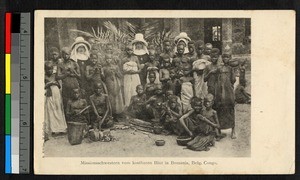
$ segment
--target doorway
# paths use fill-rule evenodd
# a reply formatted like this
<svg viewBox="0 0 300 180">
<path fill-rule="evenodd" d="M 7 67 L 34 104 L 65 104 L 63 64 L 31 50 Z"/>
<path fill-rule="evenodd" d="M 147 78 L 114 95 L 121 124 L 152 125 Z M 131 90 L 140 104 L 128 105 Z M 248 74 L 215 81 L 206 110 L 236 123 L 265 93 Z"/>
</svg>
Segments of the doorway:
<svg viewBox="0 0 300 180">
<path fill-rule="evenodd" d="M 218 48 L 220 51 L 221 54 L 222 52 L 222 19 L 205 19 L 204 22 L 204 39 L 205 43 L 210 43 L 212 44 L 214 48 Z"/>
</svg>

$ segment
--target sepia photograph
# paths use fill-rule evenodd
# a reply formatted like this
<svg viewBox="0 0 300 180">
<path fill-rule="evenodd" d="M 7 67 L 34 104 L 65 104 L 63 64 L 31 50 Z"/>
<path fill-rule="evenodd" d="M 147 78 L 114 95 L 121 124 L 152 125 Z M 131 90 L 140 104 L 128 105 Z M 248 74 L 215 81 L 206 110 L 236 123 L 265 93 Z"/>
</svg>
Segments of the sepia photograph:
<svg viewBox="0 0 300 180">
<path fill-rule="evenodd" d="M 294 92 L 294 39 L 295 25 L 293 19 L 296 15 L 291 11 L 178 11 L 116 10 L 74 11 L 35 11 L 34 113 L 34 155 L 35 173 L 40 174 L 207 174 L 292 173 L 294 169 Z"/>
<path fill-rule="evenodd" d="M 194 156 L 229 157 L 250 157 L 251 136 L 251 18 L 111 18 L 46 18 L 44 23 L 45 29 L 45 53 L 44 57 L 45 65 L 45 109 L 44 150 L 45 156 L 63 157 L 78 156 L 82 157 L 105 156 L 144 156 L 148 157 L 157 156 L 162 157 L 175 156 L 179 157 Z"/>
</svg>

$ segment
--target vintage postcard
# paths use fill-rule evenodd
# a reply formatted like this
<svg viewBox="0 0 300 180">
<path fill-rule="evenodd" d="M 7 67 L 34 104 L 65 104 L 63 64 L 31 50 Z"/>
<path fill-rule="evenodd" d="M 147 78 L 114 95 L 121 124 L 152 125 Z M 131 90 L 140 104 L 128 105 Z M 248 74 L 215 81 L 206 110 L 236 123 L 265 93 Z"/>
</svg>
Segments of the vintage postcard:
<svg viewBox="0 0 300 180">
<path fill-rule="evenodd" d="M 82 11 L 38 10 L 35 14 L 34 59 L 34 174 L 293 174 L 295 170 L 295 11 L 201 11 L 147 10 L 86 10 Z"/>
</svg>

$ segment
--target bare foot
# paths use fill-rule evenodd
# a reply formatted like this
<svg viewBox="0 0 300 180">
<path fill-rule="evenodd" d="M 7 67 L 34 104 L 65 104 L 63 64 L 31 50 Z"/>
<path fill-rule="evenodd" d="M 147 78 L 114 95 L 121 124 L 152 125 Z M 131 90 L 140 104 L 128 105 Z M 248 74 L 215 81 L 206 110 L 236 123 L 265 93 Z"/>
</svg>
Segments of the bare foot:
<svg viewBox="0 0 300 180">
<path fill-rule="evenodd" d="M 231 134 L 231 139 L 236 139 L 237 137 L 236 138 L 236 134 L 237 133 L 233 132 Z"/>
</svg>

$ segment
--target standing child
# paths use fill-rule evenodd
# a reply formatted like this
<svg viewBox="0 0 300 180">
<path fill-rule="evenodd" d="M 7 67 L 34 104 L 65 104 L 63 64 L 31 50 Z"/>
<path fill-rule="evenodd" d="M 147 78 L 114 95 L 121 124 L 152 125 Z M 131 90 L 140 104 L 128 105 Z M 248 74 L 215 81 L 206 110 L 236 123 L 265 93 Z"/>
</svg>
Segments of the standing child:
<svg viewBox="0 0 300 180">
<path fill-rule="evenodd" d="M 170 80 L 166 83 L 168 83 L 167 88 L 168 86 L 168 90 L 167 91 L 171 90 L 174 94 L 174 95 L 179 96 L 180 96 L 181 90 L 181 86 L 179 78 L 180 78 L 180 75 L 176 74 L 176 70 L 175 68 L 171 68 L 169 71 L 170 76 Z"/>
<path fill-rule="evenodd" d="M 109 95 L 105 94 L 103 84 L 101 83 L 96 83 L 94 86 L 94 94 L 90 96 L 90 101 L 93 109 L 93 113 L 91 115 L 92 125 L 94 130 L 99 129 L 101 130 L 102 126 L 107 127 L 107 128 L 112 126 L 113 124 L 112 118 L 111 115 L 110 105 L 109 101 L 108 96 Z"/>
<path fill-rule="evenodd" d="M 190 103 L 191 99 L 194 95 L 193 83 L 193 77 L 191 75 L 192 72 L 191 67 L 187 66 L 183 68 L 183 77 L 180 78 L 181 84 L 181 97 L 183 113 L 187 113 L 191 108 L 191 104 Z"/>
<path fill-rule="evenodd" d="M 128 108 L 128 111 L 132 117 L 140 119 L 144 119 L 145 117 L 145 111 L 144 111 L 146 99 L 146 95 L 144 93 L 143 86 L 141 85 L 137 85 L 136 88 L 137 95 L 135 95 L 131 97 L 130 104 Z"/>
<path fill-rule="evenodd" d="M 149 50 L 149 62 L 147 62 L 145 63 L 145 67 L 147 70 L 147 83 L 149 83 L 149 81 L 148 77 L 150 72 L 152 72 L 156 74 L 156 77 L 159 77 L 159 74 L 158 69 L 159 63 L 156 58 L 156 51 L 154 50 Z M 155 81 L 155 83 L 159 83 L 160 82 L 158 78 Z"/>
<path fill-rule="evenodd" d="M 218 115 L 221 129 L 226 129 L 231 128 L 232 130 L 231 134 L 231 138 L 234 139 L 236 138 L 235 129 L 235 104 L 234 89 L 233 85 L 236 81 L 235 74 L 232 67 L 229 64 L 229 60 L 231 59 L 231 55 L 229 54 L 224 54 L 223 53 L 222 58 L 224 65 L 221 65 L 218 69 L 218 78 L 216 86 L 216 98 L 215 100 L 216 104 L 216 108 Z"/>
<path fill-rule="evenodd" d="M 104 84 L 102 80 L 103 76 L 103 74 L 102 67 L 98 61 L 98 55 L 96 54 L 91 54 L 91 62 L 90 64 L 86 66 L 86 77 L 88 81 L 89 87 L 85 89 L 89 90 L 87 91 L 87 95 L 90 96 L 94 93 L 94 89 L 93 88 L 96 83 L 100 83 Z"/>
<path fill-rule="evenodd" d="M 170 73 L 169 71 L 171 68 L 170 58 L 167 56 L 165 57 L 164 57 L 162 66 L 159 72 L 159 79 L 162 84 L 163 92 L 167 92 L 165 91 L 169 88 L 168 86 L 168 82 L 170 79 Z"/>
<path fill-rule="evenodd" d="M 111 54 L 106 54 L 105 58 L 106 64 L 107 65 L 103 67 L 104 79 L 107 87 L 110 103 L 111 101 L 112 113 L 114 118 L 117 118 L 117 116 L 121 115 L 124 109 L 124 104 L 121 87 L 121 81 L 122 75 L 120 71 L 119 66 L 113 61 L 112 56 Z"/>
<path fill-rule="evenodd" d="M 213 48 L 213 47 L 211 43 L 206 43 L 204 49 L 204 51 L 201 57 L 202 59 L 209 60 L 211 59 L 210 54 L 211 56 L 211 52 Z"/>
<path fill-rule="evenodd" d="M 159 66 L 163 66 L 163 61 L 165 57 L 169 58 L 171 63 L 174 57 L 174 53 L 172 51 L 172 45 L 170 40 L 169 39 L 165 39 L 163 42 L 163 53 L 160 54 L 159 61 Z"/>
<path fill-rule="evenodd" d="M 191 64 L 196 60 L 198 59 L 198 55 L 197 54 L 195 45 L 194 41 L 190 41 L 189 43 L 188 41 L 188 45 L 189 53 L 186 55 L 191 59 L 189 60 Z"/>
<path fill-rule="evenodd" d="M 132 46 L 127 46 L 126 50 L 127 52 L 126 62 L 123 64 L 124 80 L 124 90 L 125 102 L 125 106 L 128 107 L 130 103 L 130 100 L 132 96 L 136 95 L 136 86 L 140 84 L 141 84 L 139 75 L 140 71 L 137 57 L 133 55 L 133 51 Z"/>
<path fill-rule="evenodd" d="M 215 53 L 214 52 L 211 56 L 211 64 L 208 65 L 205 70 L 205 74 L 204 81 L 207 82 L 208 92 L 209 93 L 215 96 L 216 94 L 216 89 L 217 78 L 217 74 L 218 64 L 219 54 Z"/>
<path fill-rule="evenodd" d="M 45 131 L 46 135 L 50 135 L 51 131 L 53 133 L 62 133 L 66 132 L 67 125 L 66 124 L 65 115 L 64 113 L 62 100 L 61 93 L 59 89 L 60 87 L 59 83 L 57 82 L 55 78 L 55 74 L 53 74 L 53 62 L 49 61 L 45 63 L 45 88 L 46 92 L 45 103 Z"/>
<path fill-rule="evenodd" d="M 152 72 L 149 72 L 148 81 L 150 82 L 146 84 L 144 90 L 145 90 L 146 98 L 148 99 L 154 95 L 155 95 L 154 93 L 156 85 L 157 84 L 159 83 L 155 83 L 156 79 L 159 79 L 156 77 L 156 73 Z"/>
<path fill-rule="evenodd" d="M 200 40 L 196 42 L 196 50 L 198 59 L 200 59 L 202 56 L 204 49 L 204 42 L 201 40 Z"/>
</svg>

